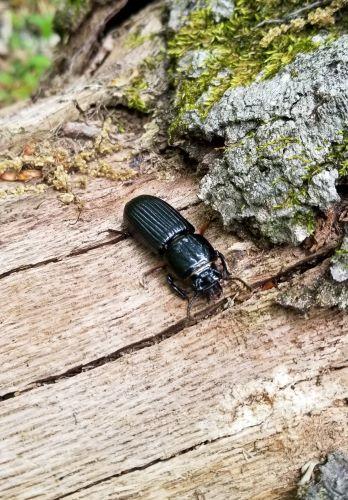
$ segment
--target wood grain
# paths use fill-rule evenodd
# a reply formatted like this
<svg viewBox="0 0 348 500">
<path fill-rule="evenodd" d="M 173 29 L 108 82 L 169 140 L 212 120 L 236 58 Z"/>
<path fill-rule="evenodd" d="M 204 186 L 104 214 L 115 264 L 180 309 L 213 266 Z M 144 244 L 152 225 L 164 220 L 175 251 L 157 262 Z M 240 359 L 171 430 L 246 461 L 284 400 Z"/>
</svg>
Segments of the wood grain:
<svg viewBox="0 0 348 500">
<path fill-rule="evenodd" d="M 119 241 L 115 244 L 107 244 L 115 240 L 100 232 L 107 228 L 121 226 L 123 206 L 132 197 L 145 192 L 163 197 L 178 208 L 185 208 L 183 212 L 197 227 L 207 220 L 207 213 L 204 205 L 197 205 L 194 178 L 185 176 L 170 182 L 145 177 L 130 185 L 112 185 L 96 181 L 86 195 L 87 203 L 81 218 L 76 224 L 75 208 L 62 206 L 53 196 L 41 203 L 33 196 L 19 202 L 4 203 L 2 219 L 5 240 L 1 248 L 2 269 L 9 273 L 0 280 L 2 303 L 0 314 L 0 361 L 3 369 L 0 375 L 0 396 L 37 385 L 44 379 L 59 376 L 70 370 L 79 371 L 89 364 L 107 362 L 107 357 L 115 358 L 122 355 L 122 351 L 139 343 L 179 331 L 186 326 L 186 303 L 174 296 L 165 283 L 165 272 L 159 272 L 150 277 L 147 291 L 140 286 L 139 281 L 143 273 L 157 262 L 156 258 L 130 240 Z M 267 251 L 258 248 L 250 242 L 241 243 L 235 236 L 223 232 L 219 223 L 214 223 L 206 234 L 210 241 L 225 254 L 233 272 L 253 284 L 268 278 L 301 261 L 306 256 L 302 250 L 275 249 Z M 202 315 L 207 309 L 207 303 L 202 299 L 195 308 L 195 314 Z M 234 295 L 239 291 L 235 286 L 225 286 L 225 296 Z"/>
<path fill-rule="evenodd" d="M 131 183 L 114 183 L 104 180 L 92 180 L 89 184 L 88 189 L 80 193 L 85 205 L 80 217 L 75 205 L 64 206 L 57 198 L 57 194 L 53 192 L 39 196 L 28 196 L 24 199 L 6 199 L 0 203 L 1 208 L 0 219 L 1 232 L 0 243 L 0 275 L 4 274 L 23 267 L 30 267 L 42 262 L 48 261 L 53 259 L 58 260 L 72 253 L 82 252 L 86 249 L 96 246 L 110 239 L 104 231 L 111 228 L 119 229 L 121 227 L 124 204 L 130 199 L 135 196 L 146 193 L 162 197 L 178 208 L 184 207 L 197 202 L 195 179 L 191 176 L 182 177 L 175 181 L 162 181 L 150 176 L 144 175 Z"/>
<path fill-rule="evenodd" d="M 348 410 L 343 405 L 320 411 L 320 415 L 302 415 L 293 419 L 289 426 L 288 421 L 273 427 L 267 426 L 266 433 L 263 425 L 258 425 L 239 436 L 221 438 L 214 442 L 198 446 L 192 450 L 167 460 L 160 461 L 151 466 L 103 481 L 67 496 L 70 500 L 78 500 L 86 498 L 90 500 L 109 499 L 135 499 L 140 498 L 148 500 L 167 499 L 191 500 L 196 499 L 241 499 L 275 500 L 294 499 L 296 484 L 300 478 L 300 468 L 310 460 L 319 461 L 328 451 L 348 448 L 348 442 L 344 424 L 348 417 Z"/>
<path fill-rule="evenodd" d="M 227 233 L 216 220 L 207 231 L 207 238 L 225 255 L 232 272 L 255 286 L 252 295 L 230 283 L 225 285 L 225 296 L 216 303 L 197 302 L 192 323 L 186 320 L 186 304 L 173 295 L 165 283 L 165 272 L 149 277 L 147 290 L 138 285 L 141 275 L 158 260 L 131 240 L 105 233 L 108 228 L 120 229 L 124 204 L 138 194 L 148 193 L 165 198 L 198 227 L 207 220 L 207 210 L 196 196 L 198 180 L 190 173 L 178 175 L 173 169 L 171 182 L 154 175 L 146 175 L 146 153 L 151 166 L 168 158 L 146 148 L 143 143 L 144 121 L 134 115 L 125 134 L 117 138 L 120 156 L 107 158 L 110 163 L 125 164 L 131 157 L 144 162 L 137 179 L 126 184 L 93 179 L 82 196 L 86 205 L 80 215 L 74 206 L 62 206 L 54 193 L 0 200 L 0 430 L 0 498 L 5 500 L 54 499 L 124 499 L 269 500 L 293 498 L 301 467 L 306 461 L 321 458 L 337 448 L 348 452 L 347 411 L 348 385 L 347 316 L 333 309 L 312 310 L 306 317 L 275 305 L 278 289 L 291 276 L 302 284 L 321 270 L 313 265 L 322 261 L 336 245 L 332 241 L 312 256 L 304 250 L 285 247 L 266 249 Z M 125 93 L 147 57 L 162 52 L 162 4 L 154 2 L 107 36 L 109 45 L 100 47 L 83 75 L 70 84 L 56 80 L 58 93 L 0 113 L 0 146 L 16 156 L 27 141 L 48 140 L 56 144 L 57 131 L 64 122 L 80 118 L 80 109 L 97 113 L 100 107 L 125 103 Z M 81 33 L 92 23 L 90 42 L 79 50 L 69 69 L 74 73 L 82 71 L 96 41 L 95 35 L 113 14 L 127 2 L 123 0 L 94 10 Z M 129 43 L 132 34 L 147 40 L 136 48 Z M 155 76 L 149 87 L 160 95 L 165 89 L 156 87 Z M 164 72 L 165 60 L 156 69 Z"/>
<path fill-rule="evenodd" d="M 3 498 L 58 498 L 115 475 L 125 476 L 136 468 L 146 467 L 190 450 L 200 444 L 209 453 L 209 442 L 229 439 L 229 450 L 246 447 L 246 454 L 255 439 L 277 446 L 292 440 L 302 443 L 308 457 L 307 440 L 311 435 L 294 438 L 310 415 L 320 415 L 328 409 L 328 435 L 322 435 L 320 451 L 324 453 L 339 442 L 345 446 L 347 437 L 343 410 L 336 411 L 336 425 L 329 410 L 342 405 L 347 395 L 346 345 L 348 325 L 344 315 L 335 311 L 314 311 L 306 318 L 272 305 L 274 292 L 270 291 L 188 328 L 174 336 L 100 367 L 2 402 L 0 409 L 2 436 L 0 457 L 1 471 L 0 491 Z M 286 457 L 266 481 L 256 488 L 257 494 L 266 497 L 271 488 L 286 489 L 289 471 L 293 476 L 300 459 L 294 462 Z M 147 495 L 142 497 L 142 484 L 140 480 L 131 486 L 141 498 L 155 498 L 157 485 L 146 483 Z M 218 498 L 231 498 L 232 485 L 224 490 L 225 479 L 220 481 Z M 205 471 L 202 467 L 200 480 L 196 478 L 193 485 L 205 487 Z M 254 491 L 252 484 L 241 497 L 235 492 L 233 498 L 250 498 Z M 113 498 L 122 498 L 122 489 L 117 488 Z M 183 477 L 183 493 L 188 488 Z M 194 469 L 194 451 L 193 462 L 186 470 Z M 171 498 L 165 493 L 162 498 Z"/>
</svg>

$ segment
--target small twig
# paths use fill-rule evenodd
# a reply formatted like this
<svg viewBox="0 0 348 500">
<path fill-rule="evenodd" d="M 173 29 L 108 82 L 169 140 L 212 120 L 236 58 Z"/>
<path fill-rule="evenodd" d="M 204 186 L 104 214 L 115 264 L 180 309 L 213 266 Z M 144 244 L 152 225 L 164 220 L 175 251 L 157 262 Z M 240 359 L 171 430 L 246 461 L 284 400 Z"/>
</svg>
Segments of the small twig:
<svg viewBox="0 0 348 500">
<path fill-rule="evenodd" d="M 285 17 L 286 21 L 287 20 L 298 17 L 300 15 L 304 12 L 311 10 L 318 7 L 321 7 L 326 4 L 330 3 L 330 0 L 319 0 L 315 2 L 313 2 L 313 3 L 300 8 L 286 16 Z"/>
<path fill-rule="evenodd" d="M 262 27 L 265 25 L 272 24 L 282 24 L 284 21 L 284 19 L 266 19 L 259 23 L 254 27 L 254 29 Z"/>
<path fill-rule="evenodd" d="M 73 99 L 73 102 L 76 108 L 82 116 L 86 119 L 86 113 L 81 107 L 77 100 L 78 99 Z"/>
<path fill-rule="evenodd" d="M 83 209 L 83 207 L 79 207 L 77 208 L 78 210 L 78 215 L 75 221 L 70 224 L 70 225 L 74 225 L 78 223 L 80 220 Z"/>
<path fill-rule="evenodd" d="M 317 1 L 300 8 L 290 13 L 283 18 L 281 19 L 268 19 L 264 20 L 256 25 L 255 28 L 258 28 L 268 24 L 281 24 L 298 17 L 303 13 L 307 11 L 324 5 L 329 3 L 329 0 L 317 0 Z"/>
<path fill-rule="evenodd" d="M 36 207 L 33 208 L 36 210 L 37 210 L 44 204 L 46 200 L 42 200 Z"/>
</svg>

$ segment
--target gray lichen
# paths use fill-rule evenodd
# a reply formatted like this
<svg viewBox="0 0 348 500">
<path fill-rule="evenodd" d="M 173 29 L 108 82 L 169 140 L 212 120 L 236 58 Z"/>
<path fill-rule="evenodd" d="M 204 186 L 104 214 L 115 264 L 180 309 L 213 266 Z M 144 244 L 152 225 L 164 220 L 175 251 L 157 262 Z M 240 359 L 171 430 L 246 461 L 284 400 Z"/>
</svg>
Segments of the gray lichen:
<svg viewBox="0 0 348 500">
<path fill-rule="evenodd" d="M 346 105 L 348 95 L 347 24 L 347 0 L 329 0 L 322 9 L 315 2 L 304 9 L 302 0 L 294 0 L 289 4 L 281 1 L 237 0 L 226 2 L 180 0 L 175 2 L 169 1 L 169 27 L 168 54 L 171 58 L 171 75 L 174 88 L 173 117 L 169 132 L 171 141 L 186 139 L 185 148 L 192 154 L 192 138 L 204 139 L 208 143 L 217 139 L 225 144 L 225 150 L 212 165 L 202 183 L 200 197 L 221 214 L 226 227 L 232 229 L 247 228 L 275 243 L 300 243 L 315 230 L 317 210 L 324 211 L 340 200 L 335 187 L 339 177 L 346 175 L 347 166 L 342 159 L 347 148 L 347 133 L 348 113 Z M 205 163 L 200 153 L 196 160 Z"/>
<path fill-rule="evenodd" d="M 219 136 L 225 139 L 227 147 L 222 159 L 215 162 L 210 171 L 202 181 L 200 197 L 221 213 L 225 226 L 234 227 L 236 223 L 247 223 L 251 229 L 267 237 L 274 243 L 290 242 L 298 245 L 313 231 L 316 209 L 326 210 L 331 204 L 340 200 L 335 187 L 338 172 L 330 158 L 332 144 L 341 142 L 348 122 L 348 36 L 344 35 L 330 45 L 322 47 L 313 53 L 300 56 L 272 79 L 255 83 L 249 86 L 229 89 L 203 120 L 194 110 L 187 118 L 191 131 L 202 135 L 209 140 Z"/>
<path fill-rule="evenodd" d="M 337 307 L 342 310 L 348 310 L 348 288 L 346 283 L 335 281 L 327 272 L 321 276 L 312 281 L 314 282 L 305 285 L 301 284 L 296 286 L 291 286 L 277 298 L 276 302 L 284 307 L 294 309 L 302 313 L 306 313 L 313 307 Z"/>
<path fill-rule="evenodd" d="M 314 480 L 308 485 L 299 487 L 298 498 L 302 500 L 347 500 L 348 496 L 348 457 L 344 454 L 340 452 L 336 452 L 329 455 L 325 464 L 319 466 L 317 469 Z"/>
<path fill-rule="evenodd" d="M 340 283 L 347 282 L 348 278 L 348 236 L 345 237 L 340 248 L 336 250 L 335 254 L 330 262 L 332 263 L 330 269 L 331 275 L 334 280 Z M 348 228 L 346 228 L 347 232 L 348 234 Z"/>
<path fill-rule="evenodd" d="M 221 20 L 229 18 L 232 14 L 234 9 L 234 0 L 200 0 L 196 1 L 192 0 L 178 0 L 174 2 L 169 2 L 170 6 L 170 15 L 168 23 L 169 28 L 175 31 L 179 30 L 185 23 L 190 13 L 194 10 L 209 9 L 211 12 L 215 21 L 220 22 Z"/>
<path fill-rule="evenodd" d="M 178 64 L 177 69 L 178 73 L 182 73 L 185 78 L 198 78 L 205 70 L 206 65 L 208 61 L 211 56 L 210 52 L 205 50 L 195 50 L 191 51 L 188 51 L 183 58 L 181 58 Z"/>
</svg>

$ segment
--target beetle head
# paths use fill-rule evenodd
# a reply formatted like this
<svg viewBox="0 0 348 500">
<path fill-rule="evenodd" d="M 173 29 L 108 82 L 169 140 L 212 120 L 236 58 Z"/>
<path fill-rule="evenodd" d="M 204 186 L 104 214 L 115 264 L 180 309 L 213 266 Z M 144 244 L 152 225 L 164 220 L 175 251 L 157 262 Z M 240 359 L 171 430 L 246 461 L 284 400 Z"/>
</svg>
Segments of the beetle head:
<svg viewBox="0 0 348 500">
<path fill-rule="evenodd" d="M 221 297 L 222 292 L 222 288 L 220 282 L 222 275 L 220 271 L 216 269 L 215 265 L 213 263 L 211 266 L 203 270 L 196 275 L 192 276 L 192 286 L 195 291 L 199 294 L 206 295 L 209 299 Z"/>
</svg>

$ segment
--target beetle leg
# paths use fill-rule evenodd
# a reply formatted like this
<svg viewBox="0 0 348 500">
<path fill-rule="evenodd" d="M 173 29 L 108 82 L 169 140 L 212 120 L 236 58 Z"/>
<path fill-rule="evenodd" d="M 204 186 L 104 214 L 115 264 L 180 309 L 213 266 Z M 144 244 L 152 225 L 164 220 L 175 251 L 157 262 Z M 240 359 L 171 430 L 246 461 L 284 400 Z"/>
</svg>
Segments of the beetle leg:
<svg viewBox="0 0 348 500">
<path fill-rule="evenodd" d="M 108 228 L 108 229 L 98 232 L 98 234 L 107 233 L 110 235 L 116 236 L 119 235 L 123 237 L 123 238 L 127 238 L 131 235 L 127 231 L 122 229 L 118 229 Z"/>
<path fill-rule="evenodd" d="M 188 298 L 187 292 L 178 286 L 174 281 L 174 279 L 172 275 L 168 274 L 167 277 L 167 281 L 169 285 L 176 293 L 178 295 L 184 300 L 187 300 Z"/>
<path fill-rule="evenodd" d="M 101 234 L 106 232 L 113 235 L 121 235 L 125 237 L 131 236 L 130 235 L 127 231 L 120 229 L 121 230 L 110 228 L 107 229 L 102 231 L 101 231 L 97 234 Z"/>
<path fill-rule="evenodd" d="M 227 264 L 224 256 L 218 251 L 216 251 L 216 255 L 218 259 L 219 258 L 221 262 L 223 270 L 223 279 L 228 279 L 231 275 L 231 274 L 227 266 Z"/>
<path fill-rule="evenodd" d="M 147 288 L 146 277 L 153 273 L 156 270 L 164 268 L 166 266 L 166 262 L 162 262 L 157 265 L 151 268 L 142 274 L 142 275 L 139 281 L 140 281 L 141 287 L 142 285 L 145 289 Z"/>
<path fill-rule="evenodd" d="M 198 296 L 198 294 L 196 291 L 193 296 L 188 300 L 187 309 L 187 318 L 190 319 L 191 317 L 191 312 L 192 306 L 194 302 Z"/>
</svg>

